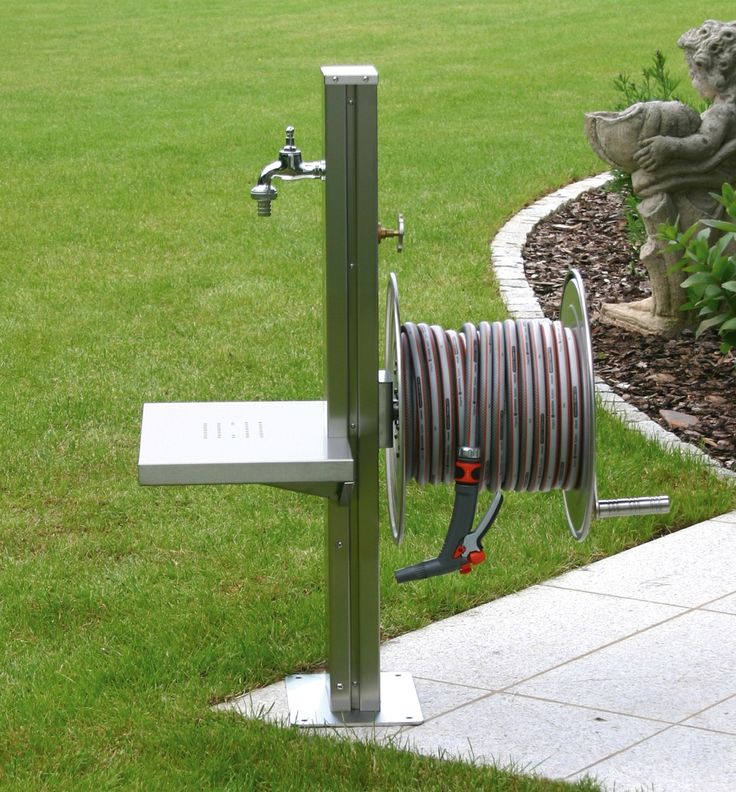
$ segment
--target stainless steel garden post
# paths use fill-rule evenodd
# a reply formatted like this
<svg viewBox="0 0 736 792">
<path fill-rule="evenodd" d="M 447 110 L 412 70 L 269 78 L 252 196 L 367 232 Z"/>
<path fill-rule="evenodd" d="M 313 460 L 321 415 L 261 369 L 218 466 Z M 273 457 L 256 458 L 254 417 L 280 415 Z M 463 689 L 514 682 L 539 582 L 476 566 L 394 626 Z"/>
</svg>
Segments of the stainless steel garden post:
<svg viewBox="0 0 736 792">
<path fill-rule="evenodd" d="M 325 274 L 326 392 L 329 437 L 348 440 L 354 462 L 354 481 L 343 490 L 344 498 L 329 501 L 327 522 L 329 671 L 327 679 L 329 697 L 320 699 L 320 678 L 297 675 L 286 679 L 290 710 L 296 723 L 420 723 L 423 717 L 410 675 L 380 672 L 379 636 L 378 380 L 378 224 L 377 101 L 378 74 L 372 66 L 323 67 L 326 181 L 325 194 Z"/>
<path fill-rule="evenodd" d="M 323 67 L 324 88 L 325 157 L 328 171 L 325 187 L 325 270 L 326 393 L 329 436 L 348 438 L 356 468 L 354 487 L 348 504 L 329 502 L 327 538 L 330 699 L 333 712 L 380 710 L 378 521 L 378 377 L 378 294 L 377 71 L 372 67 Z"/>
</svg>

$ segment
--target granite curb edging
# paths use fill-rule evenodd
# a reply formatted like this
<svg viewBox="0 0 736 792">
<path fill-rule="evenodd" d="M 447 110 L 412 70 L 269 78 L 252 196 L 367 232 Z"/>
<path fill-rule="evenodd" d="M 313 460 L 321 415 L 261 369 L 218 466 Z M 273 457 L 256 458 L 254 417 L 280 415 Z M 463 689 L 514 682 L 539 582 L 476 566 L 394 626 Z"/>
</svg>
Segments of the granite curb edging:
<svg viewBox="0 0 736 792">
<path fill-rule="evenodd" d="M 496 279 L 503 302 L 513 318 L 543 318 L 544 314 L 538 301 L 526 278 L 522 251 L 528 236 L 537 224 L 550 214 L 587 191 L 603 187 L 613 176 L 607 172 L 568 185 L 545 196 L 519 212 L 503 225 L 491 242 L 491 266 Z M 604 409 L 616 416 L 625 424 L 658 443 L 666 450 L 673 450 L 695 458 L 712 469 L 717 476 L 732 481 L 736 480 L 736 472 L 724 468 L 693 444 L 684 442 L 652 420 L 644 413 L 626 401 L 601 379 L 596 376 L 596 393 Z"/>
</svg>

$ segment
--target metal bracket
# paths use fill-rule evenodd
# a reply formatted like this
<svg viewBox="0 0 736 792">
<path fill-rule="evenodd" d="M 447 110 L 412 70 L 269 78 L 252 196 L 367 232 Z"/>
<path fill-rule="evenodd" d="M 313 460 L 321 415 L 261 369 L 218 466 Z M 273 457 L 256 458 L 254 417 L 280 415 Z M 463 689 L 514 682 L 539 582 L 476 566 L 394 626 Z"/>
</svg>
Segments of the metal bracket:
<svg viewBox="0 0 736 792">
<path fill-rule="evenodd" d="M 339 488 L 339 492 L 337 500 L 340 506 L 348 506 L 351 502 L 355 486 L 355 481 L 349 481 L 341 484 Z"/>
</svg>

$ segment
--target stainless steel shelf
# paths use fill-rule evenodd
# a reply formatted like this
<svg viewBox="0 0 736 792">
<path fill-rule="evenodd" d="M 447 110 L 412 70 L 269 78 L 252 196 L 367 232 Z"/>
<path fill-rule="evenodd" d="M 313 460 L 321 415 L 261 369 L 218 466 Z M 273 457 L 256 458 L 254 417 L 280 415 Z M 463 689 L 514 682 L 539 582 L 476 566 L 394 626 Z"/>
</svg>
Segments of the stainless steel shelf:
<svg viewBox="0 0 736 792">
<path fill-rule="evenodd" d="M 292 483 L 339 483 L 353 481 L 354 463 L 347 439 L 327 437 L 327 409 L 325 401 L 289 401 L 285 402 L 214 402 L 146 403 L 143 410 L 139 463 L 139 480 L 142 485 L 223 484 L 259 483 L 282 485 Z"/>
</svg>

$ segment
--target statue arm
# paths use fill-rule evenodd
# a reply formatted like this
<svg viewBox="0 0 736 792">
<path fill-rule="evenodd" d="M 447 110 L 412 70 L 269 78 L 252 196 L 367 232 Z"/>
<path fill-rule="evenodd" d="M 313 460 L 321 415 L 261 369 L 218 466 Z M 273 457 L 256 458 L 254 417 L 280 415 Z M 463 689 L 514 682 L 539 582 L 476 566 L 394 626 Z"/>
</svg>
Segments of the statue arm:
<svg viewBox="0 0 736 792">
<path fill-rule="evenodd" d="M 652 171 L 674 160 L 705 160 L 717 153 L 720 149 L 736 132 L 736 108 L 730 105 L 713 105 L 703 116 L 700 128 L 695 134 L 680 138 L 656 135 L 642 140 L 641 145 L 634 158 L 638 165 L 646 170 Z"/>
</svg>

